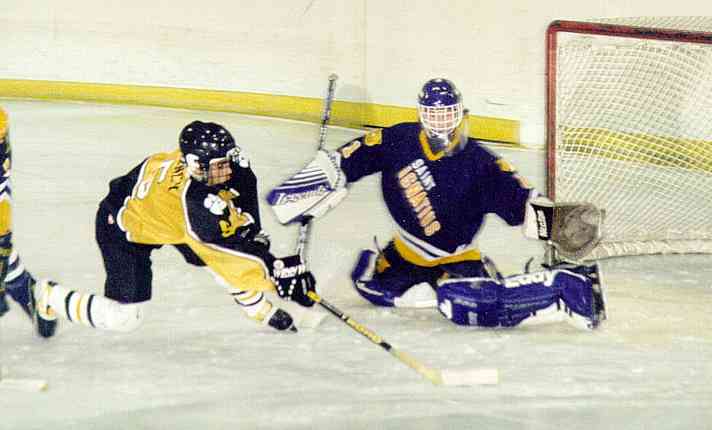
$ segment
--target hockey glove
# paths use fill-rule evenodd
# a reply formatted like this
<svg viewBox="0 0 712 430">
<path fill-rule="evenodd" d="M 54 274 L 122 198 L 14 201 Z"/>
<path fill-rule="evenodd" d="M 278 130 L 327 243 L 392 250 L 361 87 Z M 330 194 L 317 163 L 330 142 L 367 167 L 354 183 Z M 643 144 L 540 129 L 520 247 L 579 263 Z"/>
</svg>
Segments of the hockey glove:
<svg viewBox="0 0 712 430">
<path fill-rule="evenodd" d="M 539 239 L 551 242 L 560 254 L 568 260 L 577 261 L 589 254 L 598 244 L 602 238 L 602 227 L 606 212 L 588 203 L 554 203 L 545 198 L 529 202 L 535 213 L 536 231 Z"/>
<path fill-rule="evenodd" d="M 310 307 L 314 305 L 314 301 L 306 295 L 311 291 L 315 291 L 316 281 L 311 272 L 307 271 L 306 266 L 299 255 L 294 255 L 274 260 L 271 274 L 272 280 L 280 297 L 286 300 L 294 301 L 305 307 Z"/>
</svg>

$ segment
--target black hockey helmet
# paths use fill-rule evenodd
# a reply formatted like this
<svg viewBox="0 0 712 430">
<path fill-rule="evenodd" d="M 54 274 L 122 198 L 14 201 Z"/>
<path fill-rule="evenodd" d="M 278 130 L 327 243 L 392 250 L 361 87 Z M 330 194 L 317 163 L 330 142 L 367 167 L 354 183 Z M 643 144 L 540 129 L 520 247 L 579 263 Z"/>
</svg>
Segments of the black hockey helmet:
<svg viewBox="0 0 712 430">
<path fill-rule="evenodd" d="M 189 173 L 193 178 L 202 182 L 209 182 L 210 162 L 226 159 L 232 163 L 237 163 L 240 150 L 230 132 L 221 125 L 216 123 L 208 122 L 194 121 L 184 127 L 180 134 L 179 139 L 180 148 Z"/>
</svg>

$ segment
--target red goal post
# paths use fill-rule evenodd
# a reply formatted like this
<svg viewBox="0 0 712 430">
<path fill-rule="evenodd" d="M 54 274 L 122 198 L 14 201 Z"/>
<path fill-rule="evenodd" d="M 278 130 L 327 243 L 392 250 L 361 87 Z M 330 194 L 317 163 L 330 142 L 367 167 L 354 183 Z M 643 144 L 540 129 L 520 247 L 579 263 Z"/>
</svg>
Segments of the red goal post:
<svg viewBox="0 0 712 430">
<path fill-rule="evenodd" d="M 712 214 L 712 17 L 613 18 L 596 22 L 553 21 L 546 33 L 547 45 L 547 191 L 550 198 L 561 201 L 589 201 L 607 211 L 603 242 L 588 258 L 657 253 L 712 252 Z"/>
</svg>

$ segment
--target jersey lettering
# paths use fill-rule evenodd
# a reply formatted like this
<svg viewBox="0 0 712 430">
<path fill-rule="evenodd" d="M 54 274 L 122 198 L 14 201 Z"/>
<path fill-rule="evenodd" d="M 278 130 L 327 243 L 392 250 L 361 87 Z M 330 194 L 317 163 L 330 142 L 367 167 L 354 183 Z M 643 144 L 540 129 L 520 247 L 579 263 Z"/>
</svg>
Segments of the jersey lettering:
<svg viewBox="0 0 712 430">
<path fill-rule="evenodd" d="M 435 186 L 435 182 L 422 159 L 417 159 L 396 173 L 399 179 L 399 184 L 404 196 L 410 205 L 415 214 L 424 233 L 428 237 L 433 235 L 441 229 L 441 225 L 435 213 L 430 200 L 427 195 L 427 191 L 431 189 Z"/>
</svg>

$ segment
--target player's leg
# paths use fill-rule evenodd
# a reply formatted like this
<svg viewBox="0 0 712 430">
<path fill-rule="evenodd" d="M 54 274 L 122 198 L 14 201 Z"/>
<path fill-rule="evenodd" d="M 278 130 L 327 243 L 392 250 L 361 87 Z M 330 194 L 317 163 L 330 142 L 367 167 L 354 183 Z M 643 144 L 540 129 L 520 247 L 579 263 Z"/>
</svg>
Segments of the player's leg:
<svg viewBox="0 0 712 430">
<path fill-rule="evenodd" d="M 445 317 L 457 324 L 487 327 L 512 327 L 524 322 L 530 323 L 545 320 L 549 321 L 565 319 L 577 327 L 587 329 L 596 328 L 605 317 L 605 299 L 598 265 L 576 266 L 563 269 L 550 270 L 503 278 L 502 283 L 489 278 L 473 278 L 453 279 L 442 281 L 437 291 L 439 309 Z M 551 318 L 556 315 L 562 318 Z"/>
<path fill-rule="evenodd" d="M 96 239 L 102 255 L 106 276 L 104 296 L 76 291 L 50 281 L 41 281 L 33 290 L 38 315 L 42 316 L 54 314 L 71 322 L 106 330 L 126 332 L 137 329 L 143 318 L 142 303 L 150 300 L 152 291 L 152 272 L 150 256 L 151 252 L 158 247 L 131 243 L 126 241 L 107 210 L 102 207 L 98 211 L 96 221 Z"/>
<path fill-rule="evenodd" d="M 13 249 L 11 239 L 11 233 L 0 237 L 0 251 L 4 254 L 9 253 L 9 257 L 5 259 L 6 272 L 4 276 L 4 289 L 7 295 L 11 297 L 32 320 L 34 314 L 31 299 L 31 290 L 36 283 L 35 279 L 32 276 L 26 269 L 18 253 Z M 55 334 L 57 325 L 56 318 L 36 318 L 36 328 L 39 335 L 46 338 L 53 336 Z"/>
<path fill-rule="evenodd" d="M 395 307 L 433 307 L 437 304 L 434 290 L 438 278 L 442 276 L 444 272 L 441 267 L 425 267 L 416 265 L 404 259 L 398 252 L 391 241 L 383 250 L 377 253 L 371 250 L 362 250 L 351 275 L 356 290 L 363 298 L 378 306 Z"/>
<path fill-rule="evenodd" d="M 369 250 L 362 250 L 351 274 L 354 285 L 358 293 L 373 304 L 380 306 L 411 307 L 434 307 L 438 304 L 435 292 L 438 281 L 444 278 L 458 277 L 476 277 L 485 276 L 486 271 L 482 261 L 469 259 L 427 267 L 416 264 L 408 260 L 398 252 L 394 242 L 390 242 L 382 251 L 376 252 Z"/>
</svg>

